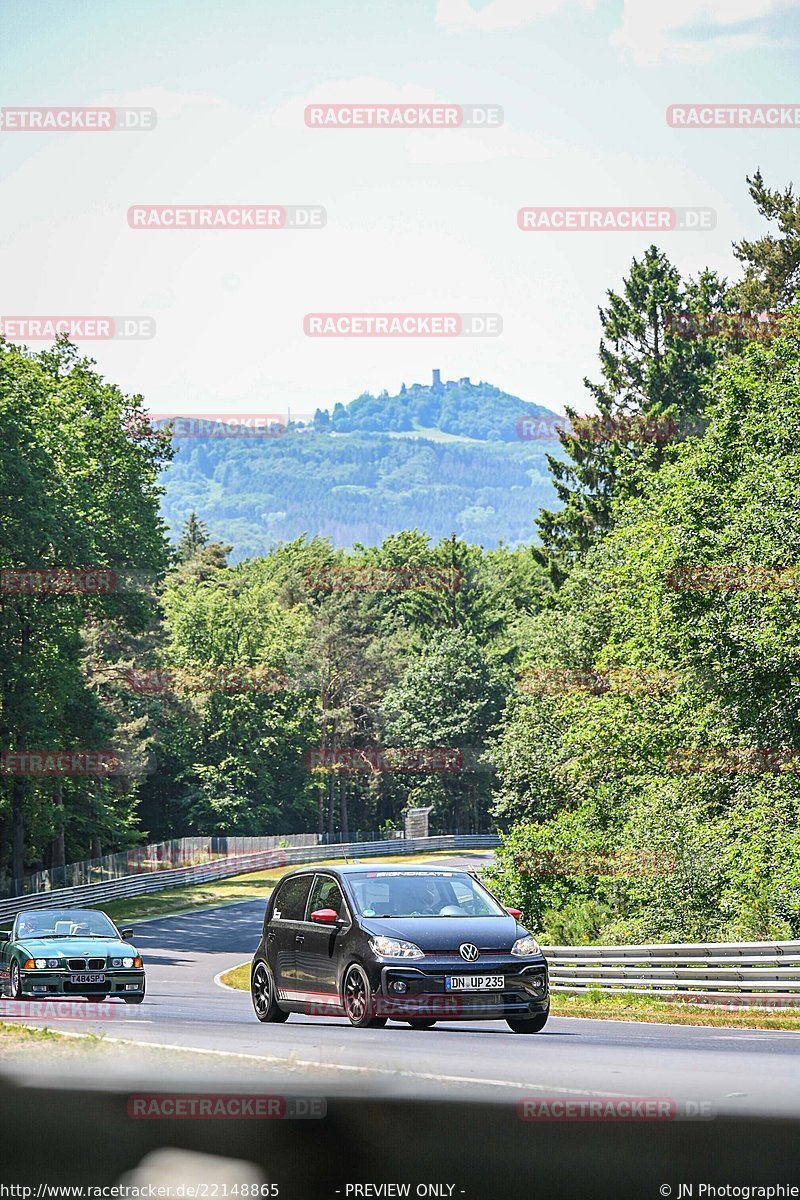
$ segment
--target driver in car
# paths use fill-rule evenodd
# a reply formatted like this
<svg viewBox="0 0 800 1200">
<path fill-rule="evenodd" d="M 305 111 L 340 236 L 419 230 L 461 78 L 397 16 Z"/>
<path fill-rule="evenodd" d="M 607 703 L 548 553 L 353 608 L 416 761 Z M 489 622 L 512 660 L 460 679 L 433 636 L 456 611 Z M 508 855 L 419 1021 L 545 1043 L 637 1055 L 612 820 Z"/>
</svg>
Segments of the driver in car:
<svg viewBox="0 0 800 1200">
<path fill-rule="evenodd" d="M 413 898 L 414 910 L 426 915 L 438 915 L 441 903 L 435 881 L 431 879 L 425 879 L 415 891 Z"/>
</svg>

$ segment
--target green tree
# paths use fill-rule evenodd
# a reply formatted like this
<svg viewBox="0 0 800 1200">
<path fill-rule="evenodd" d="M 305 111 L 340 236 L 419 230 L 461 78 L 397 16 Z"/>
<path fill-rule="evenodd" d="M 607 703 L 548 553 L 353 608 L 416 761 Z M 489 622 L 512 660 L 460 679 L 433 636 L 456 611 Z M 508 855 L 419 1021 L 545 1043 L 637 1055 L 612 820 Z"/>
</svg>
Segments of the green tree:
<svg viewBox="0 0 800 1200">
<path fill-rule="evenodd" d="M 635 497 L 615 501 L 611 531 L 571 574 L 552 609 L 529 619 L 529 660 L 545 670 L 552 664 L 591 669 L 608 678 L 604 687 L 555 671 L 550 678 L 565 683 L 539 695 L 521 694 L 512 701 L 491 752 L 501 779 L 498 811 L 518 819 L 499 858 L 499 883 L 509 904 L 523 898 L 530 920 L 559 937 L 558 911 L 568 912 L 572 930 L 583 928 L 586 937 L 612 941 L 795 937 L 800 929 L 800 793 L 794 748 L 800 743 L 800 625 L 795 601 L 800 564 L 800 459 L 795 434 L 800 418 L 800 320 L 795 310 L 786 314 L 781 337 L 747 345 L 723 361 L 713 383 L 703 436 L 687 441 Z M 592 857 L 620 853 L 646 856 L 645 868 L 620 873 L 591 866 Z M 784 758 L 765 766 L 759 751 L 784 750 Z"/>
<path fill-rule="evenodd" d="M 461 758 L 452 758 L 457 768 L 408 778 L 408 799 L 411 806 L 433 805 L 439 828 L 458 831 L 482 829 L 487 820 L 492 787 L 491 764 L 483 758 L 488 736 L 500 717 L 507 685 L 507 673 L 493 661 L 472 634 L 446 629 L 426 643 L 422 651 L 410 660 L 399 682 L 386 692 L 384 704 L 387 720 L 387 732 L 392 745 L 412 749 L 440 748 L 461 751 Z"/>
<path fill-rule="evenodd" d="M 181 537 L 176 550 L 176 558 L 179 563 L 184 563 L 195 557 L 202 548 L 206 546 L 209 541 L 208 529 L 204 522 L 198 519 L 196 512 L 192 511 L 184 524 Z"/>
<path fill-rule="evenodd" d="M 537 522 L 544 550 L 541 560 L 550 566 L 554 580 L 560 584 L 567 569 L 611 528 L 613 500 L 639 494 L 643 476 L 659 468 L 670 455 L 670 446 L 696 429 L 705 407 L 706 390 L 715 362 L 715 352 L 707 339 L 689 339 L 670 335 L 670 320 L 681 311 L 705 313 L 719 311 L 724 304 L 724 285 L 713 272 L 703 271 L 697 281 L 683 282 L 678 271 L 658 248 L 651 245 L 640 262 L 635 259 L 620 293 L 609 291 L 607 307 L 599 309 L 603 335 L 600 345 L 601 383 L 584 380 L 598 415 L 582 419 L 573 408 L 566 411 L 573 428 L 558 435 L 565 457 L 547 456 L 555 488 L 563 506 L 557 511 L 542 510 Z"/>
<path fill-rule="evenodd" d="M 759 169 L 753 176 L 747 178 L 750 194 L 761 216 L 777 225 L 777 235 L 770 233 L 754 241 L 744 240 L 734 244 L 734 255 L 745 267 L 745 278 L 732 289 L 731 299 L 734 306 L 746 311 L 766 311 L 783 308 L 792 303 L 800 286 L 800 197 L 795 195 L 792 184 L 781 190 L 768 188 Z"/>
<path fill-rule="evenodd" d="M 158 471 L 170 454 L 168 442 L 158 434 L 140 437 L 133 433 L 144 425 L 141 397 L 128 397 L 106 382 L 65 341 L 35 356 L 0 340 L 0 566 L 20 573 L 72 569 L 106 570 L 106 589 L 43 594 L 35 588 L 6 586 L 0 595 L 0 633 L 5 647 L 0 672 L 0 744 L 4 750 L 99 749 L 115 734 L 113 718 L 88 697 L 81 669 L 81 628 L 94 617 L 131 631 L 145 628 L 153 610 L 144 580 L 154 580 L 166 564 L 167 546 L 159 511 Z M 101 812 L 116 802 L 112 790 L 92 779 L 74 780 L 54 798 L 52 783 L 21 775 L 8 775 L 2 785 L 8 819 L 1 851 L 14 881 L 42 854 L 42 842 L 60 835 L 62 800 L 95 794 Z"/>
</svg>

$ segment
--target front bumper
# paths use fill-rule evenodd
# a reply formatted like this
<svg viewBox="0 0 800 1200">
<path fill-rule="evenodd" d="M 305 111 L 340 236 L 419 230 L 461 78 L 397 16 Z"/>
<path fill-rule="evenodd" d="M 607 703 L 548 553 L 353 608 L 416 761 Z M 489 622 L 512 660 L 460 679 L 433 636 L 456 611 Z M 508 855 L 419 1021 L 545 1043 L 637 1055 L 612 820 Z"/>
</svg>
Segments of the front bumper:
<svg viewBox="0 0 800 1200">
<path fill-rule="evenodd" d="M 131 969 L 107 969 L 101 972 L 92 972 L 92 974 L 102 974 L 104 978 L 102 983 L 84 983 L 72 982 L 71 974 L 79 974 L 62 969 L 21 971 L 21 983 L 23 994 L 30 996 L 92 996 L 105 997 L 142 995 L 145 991 L 145 970 L 140 968 Z"/>
<path fill-rule="evenodd" d="M 376 997 L 381 1016 L 394 1016 L 428 1018 L 440 1020 L 484 1020 L 530 1016 L 547 1012 L 549 1005 L 549 979 L 545 960 L 491 959 L 487 957 L 476 964 L 466 964 L 460 959 L 432 959 L 423 966 L 385 963 L 381 965 L 379 987 Z M 503 988 L 497 990 L 453 991 L 446 987 L 447 976 L 471 976 L 480 975 L 504 976 Z M 397 991 L 397 984 L 404 985 L 404 990 Z"/>
</svg>

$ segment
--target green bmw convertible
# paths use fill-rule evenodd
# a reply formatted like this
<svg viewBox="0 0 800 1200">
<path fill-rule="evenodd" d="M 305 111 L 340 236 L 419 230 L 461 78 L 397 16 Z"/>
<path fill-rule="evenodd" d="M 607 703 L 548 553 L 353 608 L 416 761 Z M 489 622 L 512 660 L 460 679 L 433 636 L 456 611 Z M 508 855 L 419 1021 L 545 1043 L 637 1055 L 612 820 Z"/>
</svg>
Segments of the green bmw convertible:
<svg viewBox="0 0 800 1200">
<path fill-rule="evenodd" d="M 39 909 L 18 914 L 11 931 L 0 931 L 0 994 L 15 999 L 50 996 L 82 996 L 89 1000 L 117 997 L 131 1004 L 141 1004 L 145 995 L 145 975 L 141 957 L 128 940 L 133 930 L 119 930 L 103 912 L 89 909 Z"/>
</svg>

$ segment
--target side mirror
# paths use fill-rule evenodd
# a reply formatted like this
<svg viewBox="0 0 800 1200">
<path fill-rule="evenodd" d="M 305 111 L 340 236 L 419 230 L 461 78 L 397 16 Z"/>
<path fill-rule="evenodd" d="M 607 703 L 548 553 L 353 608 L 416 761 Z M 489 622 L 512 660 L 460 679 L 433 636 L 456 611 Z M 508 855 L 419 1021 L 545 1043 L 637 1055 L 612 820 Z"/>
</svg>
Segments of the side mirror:
<svg viewBox="0 0 800 1200">
<path fill-rule="evenodd" d="M 10 942 L 11 938 L 11 930 L 0 930 L 0 943 Z"/>
<path fill-rule="evenodd" d="M 121 929 L 120 931 L 122 939 L 126 941 L 132 938 L 134 932 L 132 928 Z"/>
<path fill-rule="evenodd" d="M 507 912 L 513 917 L 518 920 L 522 917 L 522 911 L 516 908 L 512 907 L 507 907 Z"/>
<path fill-rule="evenodd" d="M 337 911 L 330 908 L 324 908 L 315 911 L 310 914 L 310 920 L 313 922 L 328 925 L 336 925 L 339 919 Z"/>
</svg>

